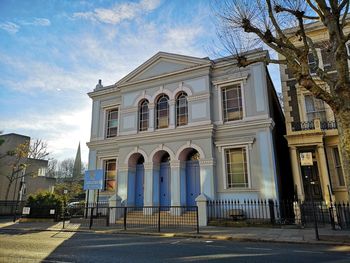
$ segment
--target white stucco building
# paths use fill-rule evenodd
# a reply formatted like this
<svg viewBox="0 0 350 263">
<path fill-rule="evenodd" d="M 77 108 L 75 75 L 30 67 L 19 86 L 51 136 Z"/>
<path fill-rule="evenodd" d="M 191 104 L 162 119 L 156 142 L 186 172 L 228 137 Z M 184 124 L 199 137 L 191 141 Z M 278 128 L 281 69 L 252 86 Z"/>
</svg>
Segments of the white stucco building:
<svg viewBox="0 0 350 263">
<path fill-rule="evenodd" d="M 113 85 L 105 86 L 100 82 L 93 91 L 88 94 L 92 100 L 92 114 L 91 139 L 88 143 L 89 151 L 89 170 L 104 169 L 105 179 L 104 189 L 99 195 L 100 200 L 105 200 L 115 194 L 119 195 L 127 206 L 141 206 L 162 205 L 167 206 L 194 205 L 196 197 L 201 193 L 212 199 L 281 198 L 283 185 L 287 185 L 289 178 L 288 163 L 282 165 L 279 159 L 289 162 L 288 156 L 284 158 L 286 143 L 283 137 L 285 133 L 284 118 L 274 89 L 265 64 L 261 63 L 238 69 L 234 56 L 215 60 L 159 52 L 136 69 Z M 246 54 L 249 59 L 269 55 L 266 51 L 256 50 Z M 90 201 L 96 198 L 96 191 L 90 191 L 89 196 Z"/>
</svg>

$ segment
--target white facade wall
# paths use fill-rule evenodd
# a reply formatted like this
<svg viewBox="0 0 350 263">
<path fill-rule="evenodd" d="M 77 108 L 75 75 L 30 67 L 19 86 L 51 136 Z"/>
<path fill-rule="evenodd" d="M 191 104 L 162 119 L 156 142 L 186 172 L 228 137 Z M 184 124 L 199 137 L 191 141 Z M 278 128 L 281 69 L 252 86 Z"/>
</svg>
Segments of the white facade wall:
<svg viewBox="0 0 350 263">
<path fill-rule="evenodd" d="M 200 155 L 200 192 L 211 199 L 224 198 L 246 199 L 251 198 L 278 198 L 277 176 L 272 138 L 273 120 L 271 119 L 268 106 L 266 73 L 264 64 L 258 64 L 242 69 L 237 68 L 233 63 L 214 61 L 164 53 L 159 53 L 113 86 L 96 89 L 88 95 L 93 99 L 92 111 L 91 139 L 88 144 L 89 150 L 89 169 L 103 168 L 104 160 L 117 159 L 116 192 L 101 192 L 100 196 L 106 198 L 116 193 L 129 205 L 135 205 L 135 172 L 129 161 L 133 153 L 140 153 L 144 158 L 144 205 L 157 205 L 159 193 L 157 186 L 159 178 L 159 167 L 154 160 L 159 151 L 166 151 L 170 156 L 170 177 L 171 205 L 186 205 L 186 170 L 180 157 L 182 152 L 188 148 L 196 149 Z M 229 189 L 226 184 L 226 167 L 224 155 L 225 148 L 245 147 L 248 158 L 248 167 L 249 187 L 240 189 Z M 236 83 L 241 84 L 243 104 L 243 119 L 226 123 L 223 122 L 221 88 Z M 166 94 L 169 98 L 169 128 L 155 129 L 155 101 L 160 94 Z M 184 90 L 188 96 L 188 126 L 175 127 L 175 95 Z M 119 111 L 119 125 L 118 136 L 106 139 L 106 111 L 116 107 Z M 149 100 L 149 126 L 147 131 L 138 132 L 138 104 L 143 99 Z M 96 194 L 91 194 L 90 199 L 96 198 Z"/>
</svg>

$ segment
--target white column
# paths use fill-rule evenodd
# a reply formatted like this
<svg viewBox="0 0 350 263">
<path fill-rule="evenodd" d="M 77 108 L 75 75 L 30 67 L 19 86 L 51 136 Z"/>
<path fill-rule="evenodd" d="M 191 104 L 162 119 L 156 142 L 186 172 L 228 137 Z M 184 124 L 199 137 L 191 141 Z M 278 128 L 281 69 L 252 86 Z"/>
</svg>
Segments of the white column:
<svg viewBox="0 0 350 263">
<path fill-rule="evenodd" d="M 214 169 L 214 160 L 212 159 L 209 159 L 205 160 L 200 160 L 199 165 L 200 163 L 200 185 L 201 193 L 206 195 L 207 197 L 211 199 L 215 199 L 215 190 Z"/>
<path fill-rule="evenodd" d="M 208 199 L 205 194 L 202 193 L 202 194 L 198 196 L 195 200 L 197 204 L 198 210 L 198 214 L 199 226 L 207 226 L 208 221 L 208 217 L 206 216 L 208 215 L 207 210 L 207 203 Z"/>
<path fill-rule="evenodd" d="M 144 206 L 152 206 L 154 205 L 153 200 L 153 195 L 154 187 L 153 180 L 154 182 L 153 173 L 153 163 L 149 162 L 151 163 L 144 163 Z"/>
<path fill-rule="evenodd" d="M 297 195 L 299 200 L 304 201 L 305 197 L 303 188 L 302 177 L 300 172 L 300 168 L 298 159 L 296 147 L 292 146 L 290 148 L 290 153 L 292 166 L 293 182 L 294 182 L 293 189 L 296 185 L 297 191 Z"/>
<path fill-rule="evenodd" d="M 169 127 L 171 128 L 175 128 L 175 101 L 171 100 L 170 102 L 169 100 Z"/>
<path fill-rule="evenodd" d="M 170 180 L 171 206 L 180 206 L 181 204 L 181 190 L 180 169 L 180 161 L 175 160 L 170 162 L 171 175 Z M 178 207 L 176 208 L 171 208 L 170 213 L 173 215 L 181 215 L 182 211 Z"/>
<path fill-rule="evenodd" d="M 330 184 L 329 176 L 327 166 L 327 161 L 325 155 L 325 151 L 323 145 L 318 145 L 317 148 L 317 152 L 319 160 L 320 173 L 320 177 L 322 186 L 322 189 L 323 195 L 327 205 L 330 205 L 330 197 L 328 189 L 331 185 Z M 334 197 L 333 195 L 333 199 L 334 201 Z"/>
<path fill-rule="evenodd" d="M 155 108 L 154 103 L 149 103 L 149 126 L 148 131 L 154 131 L 155 127 Z"/>
<path fill-rule="evenodd" d="M 110 211 L 109 218 L 109 222 L 110 224 L 114 224 L 116 221 L 117 220 L 122 217 L 123 213 L 123 208 L 121 208 L 121 204 L 122 198 L 116 194 L 112 196 L 111 196 L 109 200 L 109 207 Z"/>
<path fill-rule="evenodd" d="M 123 165 L 119 165 L 118 170 L 118 180 L 117 195 L 121 197 L 122 198 L 122 202 L 126 204 L 127 202 L 126 203 L 128 192 L 128 166 Z"/>
</svg>

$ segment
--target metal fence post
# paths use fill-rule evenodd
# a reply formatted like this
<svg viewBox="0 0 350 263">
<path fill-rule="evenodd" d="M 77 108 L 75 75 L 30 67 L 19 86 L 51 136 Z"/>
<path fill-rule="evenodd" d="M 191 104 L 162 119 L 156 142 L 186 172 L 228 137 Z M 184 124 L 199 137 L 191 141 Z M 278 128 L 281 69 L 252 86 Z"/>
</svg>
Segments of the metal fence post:
<svg viewBox="0 0 350 263">
<path fill-rule="evenodd" d="M 195 207 L 196 213 L 196 229 L 198 235 L 199 233 L 199 221 L 198 210 L 198 206 Z"/>
<path fill-rule="evenodd" d="M 91 212 L 90 210 L 91 215 L 90 213 L 90 218 L 89 229 L 91 229 L 93 224 L 93 212 L 94 208 L 92 207 L 90 208 Z"/>
<path fill-rule="evenodd" d="M 275 216 L 274 205 L 274 201 L 271 199 L 269 199 L 268 202 L 269 207 L 270 219 L 271 224 L 275 224 Z"/>
<path fill-rule="evenodd" d="M 65 227 L 65 206 L 63 206 L 62 213 L 60 214 L 63 214 L 63 222 L 62 229 L 66 228 Z"/>
<path fill-rule="evenodd" d="M 160 232 L 160 222 L 161 218 L 160 214 L 161 210 L 161 208 L 159 205 L 158 210 L 158 232 Z"/>
<path fill-rule="evenodd" d="M 127 225 L 126 227 L 127 223 L 127 207 L 124 207 L 124 216 L 123 214 L 124 218 L 124 230 L 127 230 Z"/>
</svg>

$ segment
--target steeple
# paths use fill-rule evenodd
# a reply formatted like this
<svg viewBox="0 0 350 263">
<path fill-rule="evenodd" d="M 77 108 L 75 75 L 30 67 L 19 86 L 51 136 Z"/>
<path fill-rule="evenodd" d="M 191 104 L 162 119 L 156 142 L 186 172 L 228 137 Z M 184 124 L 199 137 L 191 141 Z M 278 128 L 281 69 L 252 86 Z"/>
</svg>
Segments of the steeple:
<svg viewBox="0 0 350 263">
<path fill-rule="evenodd" d="M 73 180 L 80 180 L 81 178 L 82 171 L 80 170 L 82 169 L 81 162 L 81 158 L 80 141 L 79 143 L 75 159 L 74 163 L 73 172 Z"/>
</svg>

